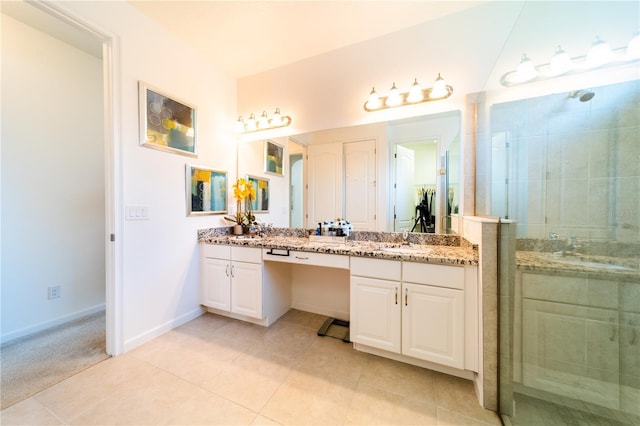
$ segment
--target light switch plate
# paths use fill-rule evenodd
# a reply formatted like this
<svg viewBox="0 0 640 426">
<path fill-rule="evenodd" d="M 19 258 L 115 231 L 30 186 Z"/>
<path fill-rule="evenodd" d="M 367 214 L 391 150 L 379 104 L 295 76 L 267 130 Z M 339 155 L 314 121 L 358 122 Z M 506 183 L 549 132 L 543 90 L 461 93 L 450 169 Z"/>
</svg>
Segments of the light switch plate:
<svg viewBox="0 0 640 426">
<path fill-rule="evenodd" d="M 149 220 L 149 206 L 126 206 L 126 220 Z"/>
</svg>

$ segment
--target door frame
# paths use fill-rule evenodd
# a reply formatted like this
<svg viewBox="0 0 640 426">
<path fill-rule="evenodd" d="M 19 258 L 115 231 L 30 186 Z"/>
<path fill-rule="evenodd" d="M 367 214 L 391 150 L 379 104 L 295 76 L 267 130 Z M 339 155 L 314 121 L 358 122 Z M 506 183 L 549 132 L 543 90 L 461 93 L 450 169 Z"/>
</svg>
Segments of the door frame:
<svg viewBox="0 0 640 426">
<path fill-rule="evenodd" d="M 121 91 L 120 58 L 120 44 L 117 36 L 86 21 L 59 5 L 42 0 L 31 0 L 29 4 L 59 20 L 80 30 L 102 43 L 104 122 L 105 184 L 105 291 L 106 327 L 106 351 L 108 355 L 117 356 L 123 352 L 122 291 L 123 224 L 121 216 L 115 213 L 122 210 L 122 195 L 121 126 Z"/>
</svg>

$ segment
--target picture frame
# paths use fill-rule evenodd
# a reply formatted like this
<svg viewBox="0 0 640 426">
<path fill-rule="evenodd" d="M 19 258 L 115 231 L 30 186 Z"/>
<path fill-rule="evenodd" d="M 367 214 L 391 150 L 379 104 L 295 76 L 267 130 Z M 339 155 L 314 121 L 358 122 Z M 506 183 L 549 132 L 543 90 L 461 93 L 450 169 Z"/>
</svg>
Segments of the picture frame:
<svg viewBox="0 0 640 426">
<path fill-rule="evenodd" d="M 186 194 L 187 216 L 209 215 L 216 214 L 224 214 L 228 213 L 227 195 L 228 185 L 228 176 L 226 171 L 222 171 L 200 166 L 186 164 Z"/>
<path fill-rule="evenodd" d="M 254 213 L 269 213 L 269 198 L 270 196 L 269 179 L 262 177 L 247 175 L 246 180 L 254 187 L 256 195 L 256 199 L 251 201 L 247 200 L 247 204 L 246 208 L 251 210 Z"/>
<path fill-rule="evenodd" d="M 283 164 L 284 156 L 284 147 L 272 141 L 266 140 L 265 143 L 265 173 L 267 173 L 279 176 L 284 176 L 284 168 Z"/>
<path fill-rule="evenodd" d="M 196 146 L 197 138 L 197 111 L 196 107 L 165 93 L 159 89 L 139 80 L 139 125 L 140 129 L 139 144 L 142 146 L 163 151 L 197 158 Z"/>
</svg>

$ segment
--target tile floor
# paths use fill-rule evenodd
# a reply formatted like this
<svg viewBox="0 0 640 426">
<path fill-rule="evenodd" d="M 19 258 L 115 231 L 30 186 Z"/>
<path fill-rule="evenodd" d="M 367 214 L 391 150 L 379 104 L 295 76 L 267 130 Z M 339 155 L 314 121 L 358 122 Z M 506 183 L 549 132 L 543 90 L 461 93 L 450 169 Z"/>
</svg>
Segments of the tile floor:
<svg viewBox="0 0 640 426">
<path fill-rule="evenodd" d="M 128 353 L 105 361 L 0 412 L 1 425 L 20 424 L 39 425 L 74 424 L 177 424 L 186 425 L 211 424 L 278 425 L 297 424 L 340 425 L 404 424 L 443 425 L 501 425 L 497 413 L 483 409 L 477 402 L 472 382 L 353 350 L 352 345 L 330 337 L 318 337 L 316 333 L 326 318 L 293 309 L 270 327 L 266 328 L 210 314 L 206 314 Z"/>
</svg>

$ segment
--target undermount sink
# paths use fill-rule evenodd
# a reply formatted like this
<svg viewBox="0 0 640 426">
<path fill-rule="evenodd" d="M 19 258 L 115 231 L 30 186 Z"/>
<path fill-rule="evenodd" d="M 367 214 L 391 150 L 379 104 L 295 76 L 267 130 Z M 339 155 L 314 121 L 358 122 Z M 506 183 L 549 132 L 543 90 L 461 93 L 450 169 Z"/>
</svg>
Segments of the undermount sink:
<svg viewBox="0 0 640 426">
<path fill-rule="evenodd" d="M 626 270 L 630 271 L 634 270 L 633 268 L 612 264 L 590 261 L 579 260 L 559 258 L 555 261 L 562 263 L 571 265 L 587 267 L 594 268 L 606 269 L 615 270 Z"/>
<path fill-rule="evenodd" d="M 555 262 L 567 265 L 601 269 L 608 270 L 631 271 L 637 270 L 631 267 L 620 265 L 587 257 L 583 257 L 579 255 L 575 256 L 565 255 L 558 255 L 554 253 L 549 257 Z"/>
<path fill-rule="evenodd" d="M 410 247 L 383 247 L 382 250 L 383 251 L 392 253 L 407 254 L 425 253 L 425 250 L 423 249 L 414 248 Z"/>
</svg>

